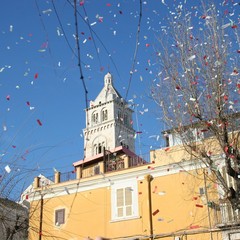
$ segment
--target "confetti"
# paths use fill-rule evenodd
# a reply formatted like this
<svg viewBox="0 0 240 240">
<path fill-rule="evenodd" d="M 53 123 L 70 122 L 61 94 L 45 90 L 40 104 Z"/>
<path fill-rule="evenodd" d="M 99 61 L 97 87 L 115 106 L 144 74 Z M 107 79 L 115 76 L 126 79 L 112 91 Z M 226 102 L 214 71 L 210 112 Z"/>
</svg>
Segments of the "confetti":
<svg viewBox="0 0 240 240">
<path fill-rule="evenodd" d="M 42 126 L 42 122 L 38 119 L 37 118 L 37 122 L 39 126 Z"/>
<path fill-rule="evenodd" d="M 152 214 L 154 217 L 158 212 L 159 214 L 159 209 L 155 210 Z"/>
<path fill-rule="evenodd" d="M 195 59 L 196 57 L 196 55 L 193 55 L 187 59 L 190 61 L 191 61 Z"/>
<path fill-rule="evenodd" d="M 11 167 L 10 169 L 9 165 L 6 165 L 5 167 L 5 171 L 8 173 L 12 172 L 11 171 Z"/>
</svg>

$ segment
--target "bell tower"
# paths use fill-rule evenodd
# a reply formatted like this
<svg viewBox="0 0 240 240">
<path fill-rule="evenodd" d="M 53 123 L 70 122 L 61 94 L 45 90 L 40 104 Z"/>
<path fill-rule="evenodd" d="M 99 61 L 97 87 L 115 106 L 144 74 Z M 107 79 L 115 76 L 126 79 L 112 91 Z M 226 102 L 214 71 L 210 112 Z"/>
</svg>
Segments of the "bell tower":
<svg viewBox="0 0 240 240">
<path fill-rule="evenodd" d="M 85 110 L 86 114 L 86 127 L 84 130 L 84 136 L 85 156 L 86 158 L 94 156 L 102 153 L 106 150 L 110 151 L 114 149 L 119 146 L 123 146 L 127 148 L 133 152 L 135 151 L 135 142 L 134 138 L 135 132 L 132 126 L 132 116 L 133 110 L 129 108 L 127 102 L 125 101 L 114 87 L 113 83 L 113 79 L 112 75 L 108 72 L 104 78 L 104 85 L 102 89 L 98 95 L 95 100 L 90 102 L 90 107 Z"/>
</svg>

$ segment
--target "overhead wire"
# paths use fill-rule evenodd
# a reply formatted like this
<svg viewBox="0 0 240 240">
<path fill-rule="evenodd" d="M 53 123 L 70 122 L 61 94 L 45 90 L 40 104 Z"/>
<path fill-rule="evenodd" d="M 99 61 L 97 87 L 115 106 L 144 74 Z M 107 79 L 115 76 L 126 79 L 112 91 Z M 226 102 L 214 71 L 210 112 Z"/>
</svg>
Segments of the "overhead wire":
<svg viewBox="0 0 240 240">
<path fill-rule="evenodd" d="M 90 26 L 89 19 L 88 19 L 86 10 L 84 6 L 84 5 L 82 6 L 86 17 L 85 19 L 87 19 L 84 21 L 87 21 L 87 24 L 90 32 L 91 38 L 93 42 L 93 43 L 97 56 L 100 66 L 100 71 L 102 66 L 101 62 L 101 59 L 100 59 L 96 44 L 95 38 L 93 36 L 93 31 L 91 27 Z"/>
<path fill-rule="evenodd" d="M 111 62 L 113 65 L 119 78 L 121 79 L 120 74 L 116 65 L 110 53 L 105 45 L 98 35 L 93 29 L 88 21 L 82 16 L 78 10 L 76 10 L 78 15 L 79 15 L 85 24 L 87 24 L 87 25 L 90 30 L 90 32 L 94 34 L 94 35 L 100 43 L 108 55 L 109 59 L 110 57 Z M 67 2 L 72 6 L 70 7 L 74 8 L 74 5 L 69 1 L 71 0 L 67 0 Z M 92 39 L 94 39 L 92 34 L 91 37 L 92 35 Z"/>
<path fill-rule="evenodd" d="M 133 60 L 130 72 L 130 77 L 128 81 L 128 84 L 124 100 L 124 105 L 123 103 L 121 111 L 122 113 L 122 118 L 124 118 L 124 114 L 126 110 L 125 110 L 126 108 L 128 95 L 130 88 L 134 71 L 137 59 L 137 55 L 139 47 L 140 32 L 141 28 L 142 14 L 142 0 L 139 0 L 139 16 L 137 28 L 136 37 L 135 49 L 134 51 Z M 122 123 L 119 128 L 118 135 L 119 136 L 122 130 L 124 122 L 124 120 L 123 119 Z M 139 132 L 139 126 L 137 122 L 137 132 Z M 138 136 L 139 143 L 139 147 L 141 145 L 140 142 L 140 137 Z M 141 147 L 139 150 L 141 155 Z M 137 117 L 137 111 L 136 113 L 136 119 Z"/>
<path fill-rule="evenodd" d="M 128 86 L 126 92 L 125 99 L 127 99 L 128 95 L 132 80 L 133 74 L 135 70 L 136 60 L 137 62 L 137 56 L 139 48 L 139 42 L 141 26 L 142 14 L 142 0 L 139 0 L 139 8 L 140 6 L 139 15 L 138 24 L 137 28 L 136 39 L 135 49 L 133 57 L 133 60 L 130 72 L 130 77 L 128 82 Z"/>
<path fill-rule="evenodd" d="M 63 33 L 63 35 L 66 41 L 68 46 L 71 50 L 75 57 L 78 58 L 78 56 L 75 52 L 71 46 L 69 42 L 66 34 L 64 29 L 60 18 L 55 5 L 54 0 L 52 0 L 52 4 L 54 11 L 55 14 L 58 20 L 60 26 Z"/>
<path fill-rule="evenodd" d="M 75 25 L 75 29 L 76 33 L 75 37 L 77 48 L 77 53 L 78 65 L 80 73 L 80 78 L 83 85 L 85 98 L 85 104 L 86 110 L 88 107 L 88 99 L 87 97 L 88 93 L 85 82 L 82 69 L 81 62 L 80 46 L 79 41 L 78 24 L 77 12 L 76 5 L 76 0 L 74 0 L 74 11 Z"/>
<path fill-rule="evenodd" d="M 78 65 L 80 74 L 80 78 L 82 82 L 85 93 L 85 104 L 86 110 L 87 124 L 86 128 L 88 128 L 88 110 L 87 112 L 88 106 L 88 93 L 84 79 L 83 73 L 81 65 L 80 45 L 79 42 L 78 26 L 77 9 L 76 0 L 74 0 L 74 10 L 75 28 L 75 33 L 77 49 L 78 59 Z M 79 184 L 81 180 L 81 175 L 77 184 L 76 191 L 73 198 L 72 202 L 69 209 L 68 217 L 68 219 L 70 215 L 73 207 L 73 205 L 77 196 L 78 188 L 79 190 Z M 87 141 L 84 141 L 84 152 L 83 161 L 84 161 L 86 157 L 86 153 Z M 87 132 L 86 139 L 88 139 L 88 130 Z"/>
<path fill-rule="evenodd" d="M 41 12 L 39 6 L 37 2 L 37 0 L 35 0 L 35 4 L 37 9 L 41 24 L 45 33 L 45 35 L 47 43 L 47 47 L 49 54 L 51 57 L 51 59 L 53 59 L 52 54 L 51 47 L 50 49 L 49 42 L 49 38 L 45 24 L 42 18 Z M 57 77 L 56 69 L 54 68 L 54 72 Z M 54 66 L 54 64 L 52 65 Z"/>
</svg>

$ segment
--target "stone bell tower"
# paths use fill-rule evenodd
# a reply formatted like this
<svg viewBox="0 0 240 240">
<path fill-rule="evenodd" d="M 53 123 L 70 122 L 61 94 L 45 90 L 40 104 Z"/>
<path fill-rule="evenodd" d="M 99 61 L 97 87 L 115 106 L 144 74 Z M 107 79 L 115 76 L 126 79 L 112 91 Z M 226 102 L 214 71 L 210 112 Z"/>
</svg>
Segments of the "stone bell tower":
<svg viewBox="0 0 240 240">
<path fill-rule="evenodd" d="M 85 157 L 91 157 L 102 153 L 106 150 L 112 150 L 119 146 L 123 146 L 127 148 L 133 152 L 135 151 L 135 142 L 134 138 L 135 132 L 132 126 L 132 116 L 133 110 L 129 108 L 127 102 L 125 101 L 114 87 L 113 82 L 113 78 L 111 74 L 107 73 L 104 78 L 104 86 L 95 100 L 90 102 L 90 107 L 85 110 L 86 114 L 86 127 L 84 130 L 84 145 L 86 150 Z"/>
</svg>

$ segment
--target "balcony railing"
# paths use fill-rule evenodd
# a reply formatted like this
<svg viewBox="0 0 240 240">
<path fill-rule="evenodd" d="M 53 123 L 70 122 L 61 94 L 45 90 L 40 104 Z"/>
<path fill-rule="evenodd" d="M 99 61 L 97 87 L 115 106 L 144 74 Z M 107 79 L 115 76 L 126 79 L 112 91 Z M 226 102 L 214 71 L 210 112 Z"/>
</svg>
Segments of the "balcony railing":
<svg viewBox="0 0 240 240">
<path fill-rule="evenodd" d="M 227 227 L 235 225 L 240 225 L 240 215 L 239 211 L 233 211 L 232 207 L 231 207 L 230 203 L 222 203 L 219 205 L 220 211 L 220 216 L 221 216 L 218 220 L 217 224 L 215 225 L 218 227 Z"/>
<path fill-rule="evenodd" d="M 127 161 L 121 158 L 117 159 L 111 158 L 104 162 L 104 168 L 103 173 L 122 170 L 128 168 L 130 168 L 143 165 L 149 163 L 141 157 L 135 156 L 137 157 L 129 157 Z M 66 182 L 71 180 L 75 180 L 77 179 L 77 175 L 76 171 L 69 171 L 71 172 L 59 173 L 61 172 L 56 172 L 54 176 L 51 176 L 47 177 L 45 181 L 49 181 L 47 185 L 50 185 L 54 183 L 61 183 Z M 95 164 L 88 168 L 85 168 L 79 176 L 81 175 L 81 178 L 85 178 L 100 174 L 101 173 L 99 164 Z M 40 180 L 39 185 L 39 186 L 43 185 Z"/>
<path fill-rule="evenodd" d="M 60 182 L 64 182 L 72 180 L 75 180 L 76 178 L 76 172 L 74 171 L 69 172 L 61 173 L 60 178 Z"/>
</svg>

